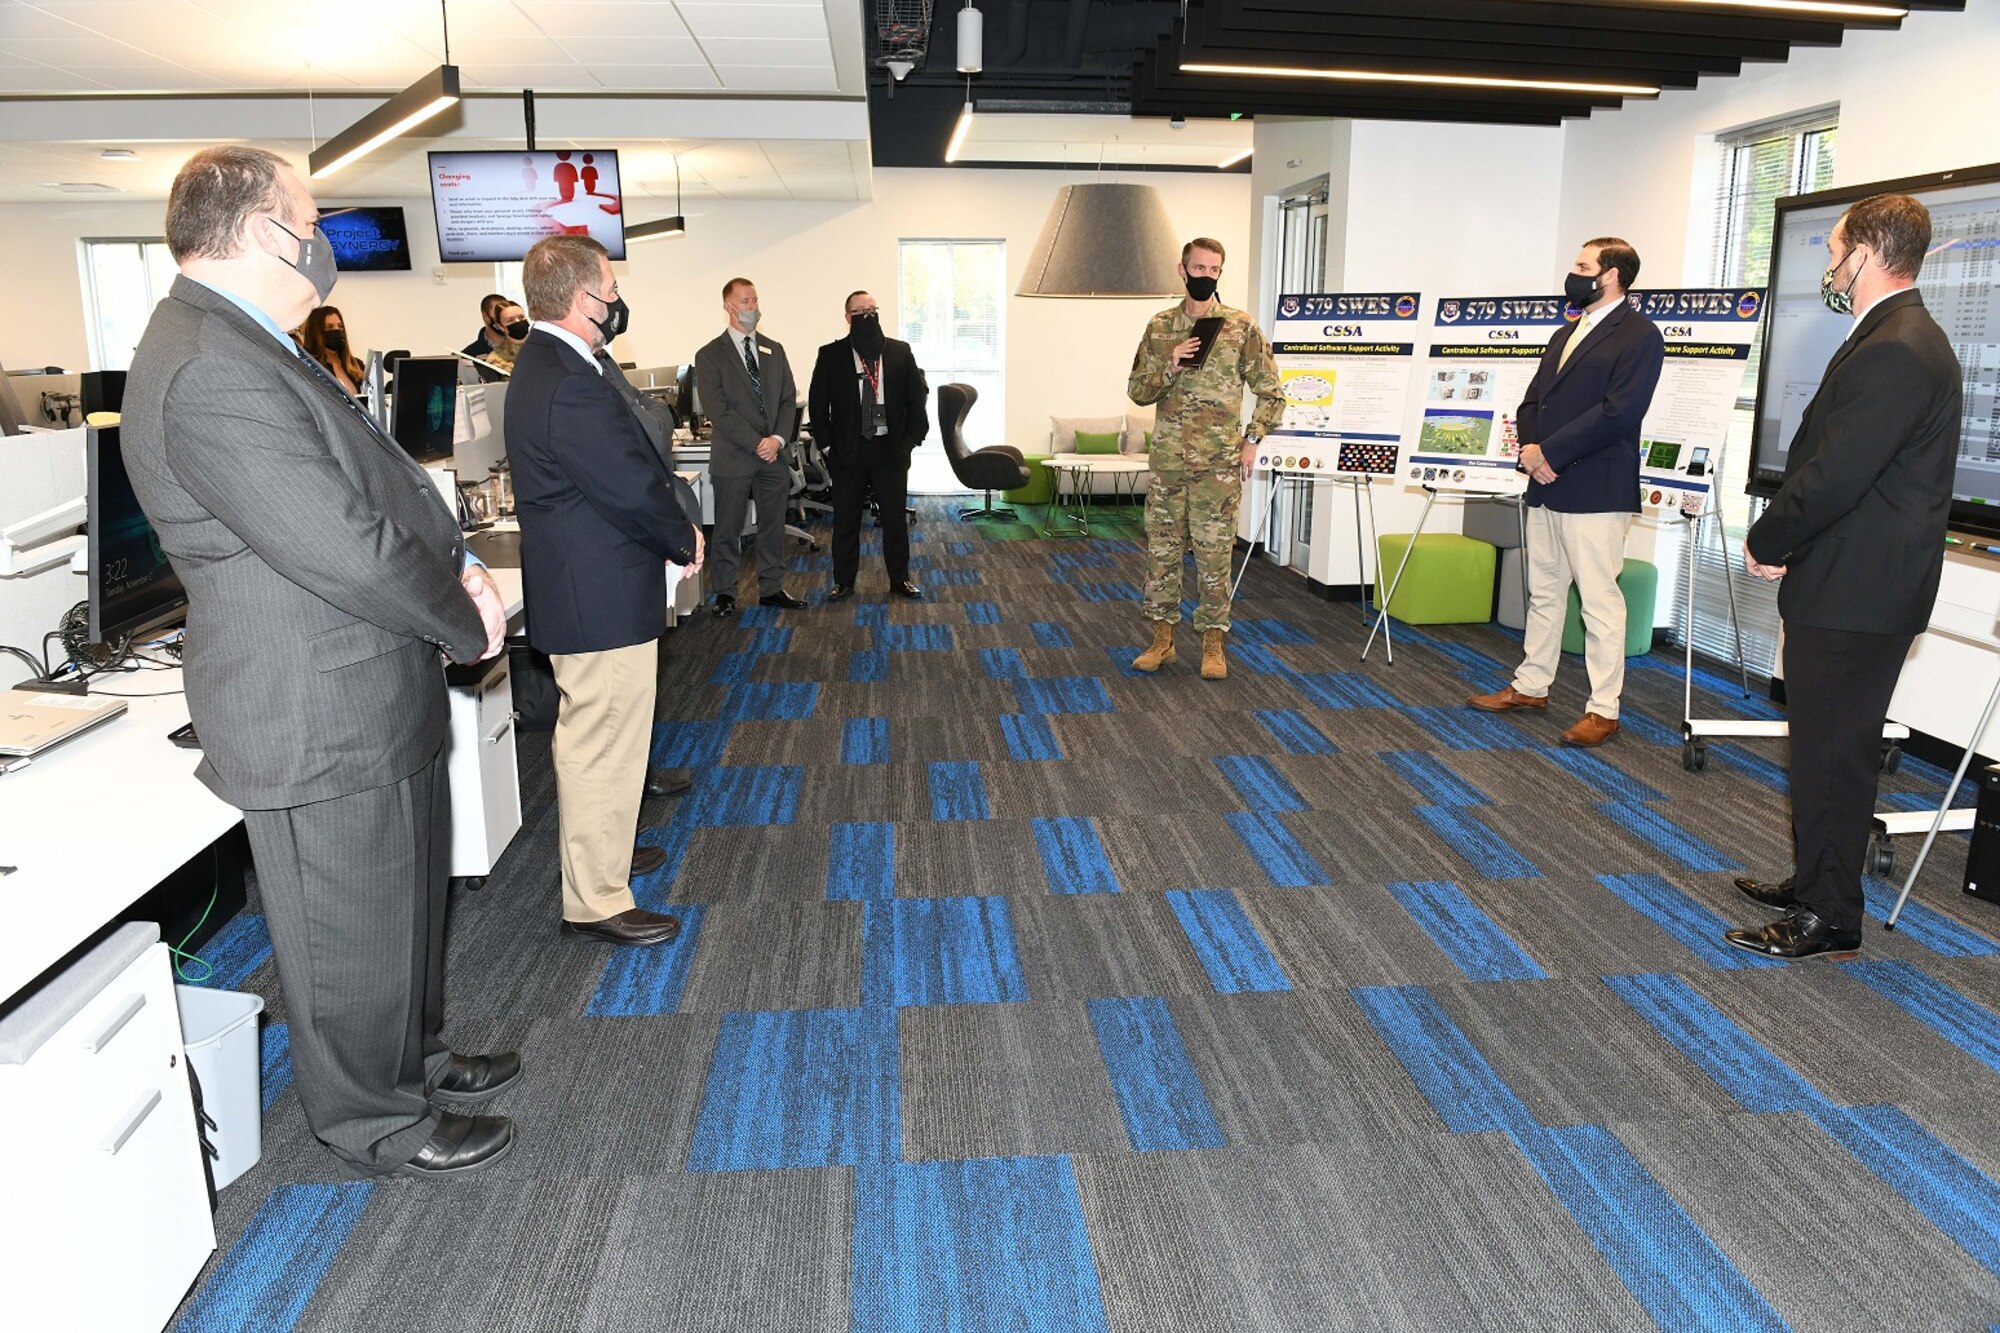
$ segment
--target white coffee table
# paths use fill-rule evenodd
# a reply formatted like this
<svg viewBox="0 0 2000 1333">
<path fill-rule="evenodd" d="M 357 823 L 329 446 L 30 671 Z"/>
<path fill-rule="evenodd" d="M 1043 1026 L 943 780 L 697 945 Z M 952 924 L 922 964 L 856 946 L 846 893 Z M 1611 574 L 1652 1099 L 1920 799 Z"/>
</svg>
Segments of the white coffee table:
<svg viewBox="0 0 2000 1333">
<path fill-rule="evenodd" d="M 1102 473 L 1113 476 L 1113 498 L 1136 498 L 1138 478 L 1149 470 L 1149 461 L 1146 457 L 1115 453 L 1103 454 L 1059 453 L 1046 460 L 1045 465 L 1054 475 L 1054 493 L 1045 517 L 1043 536 L 1090 535 L 1088 522 L 1092 499 L 1092 482 L 1095 475 Z M 1074 526 L 1059 531 L 1055 528 L 1059 518 Z M 1066 492 L 1063 483 L 1065 477 L 1070 481 Z"/>
</svg>

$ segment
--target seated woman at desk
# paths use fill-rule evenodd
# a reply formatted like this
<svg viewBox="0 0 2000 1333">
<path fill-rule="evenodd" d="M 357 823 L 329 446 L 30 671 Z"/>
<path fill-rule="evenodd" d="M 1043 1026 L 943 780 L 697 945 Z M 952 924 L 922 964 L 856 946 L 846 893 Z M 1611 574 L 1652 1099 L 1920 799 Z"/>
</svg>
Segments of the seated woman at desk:
<svg viewBox="0 0 2000 1333">
<path fill-rule="evenodd" d="M 493 323 L 503 339 L 478 359 L 511 373 L 515 359 L 532 326 L 525 311 L 518 303 L 508 302 L 496 309 Z"/>
<path fill-rule="evenodd" d="M 324 367 L 351 396 L 361 397 L 366 371 L 364 364 L 352 354 L 342 314 L 336 307 L 322 306 L 310 311 L 297 335 L 307 355 Z"/>
</svg>

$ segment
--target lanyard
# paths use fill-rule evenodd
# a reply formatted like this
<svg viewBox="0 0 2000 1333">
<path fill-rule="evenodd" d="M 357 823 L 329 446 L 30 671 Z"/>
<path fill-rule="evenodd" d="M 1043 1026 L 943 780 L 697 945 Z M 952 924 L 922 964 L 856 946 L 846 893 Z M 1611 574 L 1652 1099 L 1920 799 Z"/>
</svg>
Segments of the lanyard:
<svg viewBox="0 0 2000 1333">
<path fill-rule="evenodd" d="M 862 375 L 868 384 L 874 399 L 877 403 L 881 403 L 881 371 L 879 359 L 873 363 L 863 358 L 862 363 Z"/>
</svg>

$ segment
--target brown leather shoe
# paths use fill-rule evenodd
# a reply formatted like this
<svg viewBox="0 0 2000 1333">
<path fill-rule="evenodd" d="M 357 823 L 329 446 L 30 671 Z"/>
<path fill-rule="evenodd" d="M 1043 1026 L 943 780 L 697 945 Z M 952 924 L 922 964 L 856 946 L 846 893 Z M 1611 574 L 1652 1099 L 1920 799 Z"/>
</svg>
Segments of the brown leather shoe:
<svg viewBox="0 0 2000 1333">
<path fill-rule="evenodd" d="M 1604 718 L 1592 712 L 1586 712 L 1582 719 L 1560 735 L 1564 744 L 1582 747 L 1593 747 L 1603 744 L 1617 734 L 1621 728 L 1617 720 Z"/>
<path fill-rule="evenodd" d="M 658 869 L 665 863 L 665 853 L 660 847 L 644 844 L 635 844 L 629 872 L 629 878 L 637 879 Z"/>
<path fill-rule="evenodd" d="M 1547 696 L 1530 696 L 1519 692 L 1511 684 L 1501 690 L 1488 694 L 1475 694 L 1468 697 L 1465 703 L 1474 708 L 1490 712 L 1501 712 L 1518 708 L 1546 709 L 1547 705 Z"/>
<path fill-rule="evenodd" d="M 601 920 L 581 922 L 563 920 L 560 929 L 562 934 L 589 937 L 616 945 L 644 946 L 670 942 L 678 936 L 682 925 L 676 917 L 635 908 Z"/>
</svg>

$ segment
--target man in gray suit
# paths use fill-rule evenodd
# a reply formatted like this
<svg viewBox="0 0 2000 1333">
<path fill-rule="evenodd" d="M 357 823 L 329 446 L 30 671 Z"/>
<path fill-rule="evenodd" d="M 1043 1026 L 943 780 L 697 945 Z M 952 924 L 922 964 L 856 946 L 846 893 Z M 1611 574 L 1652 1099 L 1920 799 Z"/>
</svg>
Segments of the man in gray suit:
<svg viewBox="0 0 2000 1333">
<path fill-rule="evenodd" d="M 725 331 L 695 353 L 697 389 L 702 407 L 712 422 L 710 480 L 714 495 L 714 525 L 710 553 L 717 616 L 734 612 L 740 542 L 747 503 L 754 497 L 757 517 L 756 551 L 761 605 L 800 609 L 807 604 L 783 589 L 782 538 L 791 475 L 779 456 L 797 419 L 797 388 L 782 345 L 755 332 L 761 316 L 756 289 L 747 278 L 732 278 L 723 288 L 723 305 L 729 321 Z"/>
<path fill-rule="evenodd" d="M 441 973 L 449 849 L 445 743 L 448 707 L 441 655 L 466 663 L 496 654 L 505 632 L 504 605 L 484 567 L 467 560 L 457 522 L 424 472 L 286 335 L 333 287 L 335 265 L 312 198 L 282 157 L 234 145 L 198 152 L 175 177 L 165 231 L 181 275 L 155 311 L 129 370 L 122 438 L 133 487 L 190 597 L 184 687 L 205 755 L 197 776 L 243 813 L 288 1012 L 297 1089 L 314 1134 L 359 1172 L 444 1179 L 488 1166 L 512 1146 L 508 1117 L 444 1111 L 433 1102 L 482 1103 L 519 1077 L 518 1055 L 455 1056 L 441 1040 Z"/>
</svg>

